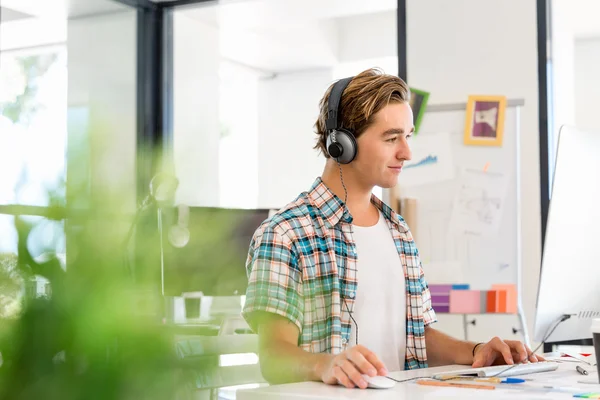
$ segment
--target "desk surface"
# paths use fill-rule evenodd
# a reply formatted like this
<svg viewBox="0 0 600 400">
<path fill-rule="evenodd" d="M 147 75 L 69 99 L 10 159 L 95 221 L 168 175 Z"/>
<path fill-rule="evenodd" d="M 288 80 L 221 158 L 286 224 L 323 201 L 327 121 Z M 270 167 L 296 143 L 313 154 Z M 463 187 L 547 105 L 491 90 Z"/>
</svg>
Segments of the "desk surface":
<svg viewBox="0 0 600 400">
<path fill-rule="evenodd" d="M 585 365 L 573 362 L 561 362 L 557 371 L 527 375 L 521 377 L 533 380 L 526 385 L 538 385 L 537 389 L 530 386 L 528 390 L 507 388 L 508 385 L 498 385 L 497 390 L 485 390 L 458 388 L 424 386 L 418 385 L 413 382 L 397 383 L 392 389 L 348 389 L 344 387 L 327 385 L 317 382 L 307 382 L 270 386 L 257 389 L 237 391 L 237 400 L 259 400 L 290 399 L 294 400 L 323 399 L 375 399 L 380 400 L 387 399 L 402 400 L 407 399 L 421 400 L 435 398 L 454 398 L 515 399 L 573 399 L 573 393 L 600 392 L 600 385 L 582 384 L 577 382 L 584 377 L 576 372 L 575 365 Z M 399 380 L 417 377 L 428 377 L 435 373 L 465 368 L 463 366 L 448 366 L 409 371 L 391 372 L 390 376 Z M 538 388 L 547 384 L 551 382 L 555 385 L 561 385 L 566 391 L 550 391 Z"/>
</svg>

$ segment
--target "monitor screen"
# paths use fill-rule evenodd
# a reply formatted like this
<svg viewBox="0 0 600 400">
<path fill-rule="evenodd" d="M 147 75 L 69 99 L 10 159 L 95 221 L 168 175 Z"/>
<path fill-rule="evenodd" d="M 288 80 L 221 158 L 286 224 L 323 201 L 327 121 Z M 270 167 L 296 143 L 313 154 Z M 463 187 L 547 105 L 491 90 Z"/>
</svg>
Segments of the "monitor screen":
<svg viewBox="0 0 600 400">
<path fill-rule="evenodd" d="M 600 318 L 600 292 L 597 287 L 600 280 L 600 247 L 598 243 L 600 236 L 600 208 L 597 203 L 600 198 L 600 180 L 598 176 L 600 169 L 600 133 L 581 130 L 574 127 L 563 126 L 560 131 L 556 157 L 555 169 L 542 262 L 535 316 L 535 340 L 539 342 L 552 342 L 592 338 L 591 324 L 593 319 Z M 565 315 L 570 317 L 563 321 Z"/>
<path fill-rule="evenodd" d="M 269 215 L 269 210 L 212 208 L 204 207 L 189 207 L 187 218 L 178 217 L 179 210 L 175 208 L 174 215 L 165 218 L 163 226 L 165 250 L 165 294 L 169 296 L 179 296 L 184 292 L 201 292 L 208 296 L 228 296 L 246 294 L 247 278 L 245 266 L 250 243 L 255 231 Z M 190 234 L 188 243 L 184 247 L 178 248 L 169 239 L 170 230 L 179 222 L 186 224 Z"/>
</svg>

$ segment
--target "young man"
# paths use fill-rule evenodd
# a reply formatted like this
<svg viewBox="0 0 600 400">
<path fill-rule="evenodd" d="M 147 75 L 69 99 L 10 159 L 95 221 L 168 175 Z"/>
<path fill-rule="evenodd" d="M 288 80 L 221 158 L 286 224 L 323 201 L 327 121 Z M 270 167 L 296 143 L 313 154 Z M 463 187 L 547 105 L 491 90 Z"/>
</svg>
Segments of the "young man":
<svg viewBox="0 0 600 400">
<path fill-rule="evenodd" d="M 518 341 L 506 341 L 496 338 L 487 343 L 473 343 L 454 339 L 430 327 L 436 319 L 416 246 L 405 220 L 371 194 L 374 187 L 390 188 L 395 187 L 404 162 L 412 158 L 408 141 L 414 129 L 407 84 L 399 78 L 371 69 L 336 83 L 329 88 L 320 103 L 320 114 L 316 123 L 317 145 L 327 159 L 322 176 L 315 181 L 312 187 L 261 225 L 256 232 L 251 243 L 247 263 L 249 282 L 243 315 L 259 337 L 259 355 L 263 376 L 272 383 L 312 380 L 363 388 L 368 386 L 360 374 L 385 375 L 392 370 L 424 368 L 430 365 L 471 364 L 475 367 L 496 364 L 538 360 L 528 347 Z"/>
</svg>

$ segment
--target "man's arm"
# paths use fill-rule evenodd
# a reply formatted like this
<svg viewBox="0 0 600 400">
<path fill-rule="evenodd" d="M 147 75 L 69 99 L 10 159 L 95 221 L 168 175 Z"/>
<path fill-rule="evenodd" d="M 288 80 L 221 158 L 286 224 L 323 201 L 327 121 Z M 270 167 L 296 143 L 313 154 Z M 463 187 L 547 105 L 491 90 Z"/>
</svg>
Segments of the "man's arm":
<svg viewBox="0 0 600 400">
<path fill-rule="evenodd" d="M 496 337 L 486 343 L 481 343 L 475 348 L 476 344 L 472 342 L 458 340 L 432 328 L 427 325 L 425 332 L 428 361 L 431 366 L 437 366 L 454 364 L 471 365 L 474 367 L 481 367 L 502 364 L 512 364 L 526 361 L 535 362 L 545 360 L 540 356 L 536 356 L 529 347 L 519 341 L 508 340 L 504 341 L 500 338 Z M 473 358 L 473 351 L 475 355 Z"/>
<path fill-rule="evenodd" d="M 425 326 L 425 333 L 428 364 L 431 366 L 438 366 L 454 364 L 469 365 L 473 364 L 473 350 L 476 343 L 456 339 L 435 329 L 430 326 Z"/>
<path fill-rule="evenodd" d="M 362 379 L 361 374 L 376 375 L 387 375 L 387 371 L 376 355 L 362 346 L 355 346 L 337 355 L 321 353 L 315 354 L 307 352 L 298 347 L 299 330 L 297 326 L 287 319 L 275 314 L 262 312 L 258 314 L 259 356 L 262 376 L 270 383 L 275 384 L 312 380 L 332 384 L 340 383 L 349 388 L 355 387 L 366 388 L 368 383 Z"/>
<path fill-rule="evenodd" d="M 297 326 L 289 320 L 279 315 L 264 313 L 260 313 L 258 325 L 259 345 L 259 357 L 262 375 L 269 383 L 276 384 L 303 381 L 320 381 L 322 373 L 323 366 L 329 362 L 333 356 L 329 354 L 314 354 L 303 351 L 298 345 L 299 331 Z"/>
</svg>

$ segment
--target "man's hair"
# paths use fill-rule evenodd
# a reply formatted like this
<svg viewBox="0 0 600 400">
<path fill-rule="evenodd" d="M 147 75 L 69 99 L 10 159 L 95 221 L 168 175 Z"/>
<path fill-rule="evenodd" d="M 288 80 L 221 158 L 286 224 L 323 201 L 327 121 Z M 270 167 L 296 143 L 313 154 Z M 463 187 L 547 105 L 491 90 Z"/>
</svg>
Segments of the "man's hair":
<svg viewBox="0 0 600 400">
<path fill-rule="evenodd" d="M 373 116 L 390 103 L 399 103 L 408 102 L 410 94 L 407 84 L 399 77 L 383 73 L 380 69 L 372 68 L 362 72 L 354 77 L 344 91 L 341 100 L 338 112 L 338 127 L 350 130 L 357 139 L 373 122 Z M 314 149 L 318 149 L 329 159 L 329 155 L 326 149 L 327 130 L 326 125 L 329 97 L 334 84 L 329 86 L 319 104 L 319 116 L 315 124 L 317 139 Z"/>
</svg>

